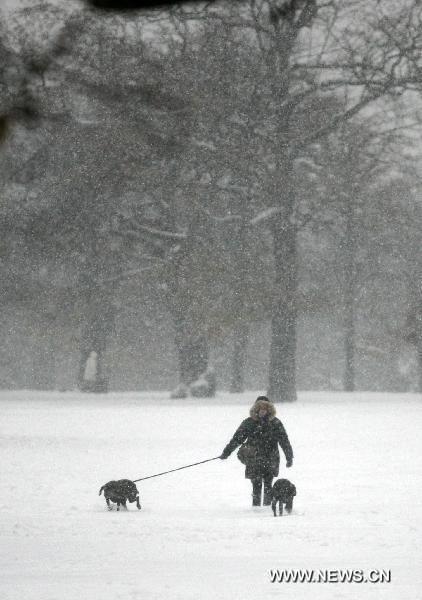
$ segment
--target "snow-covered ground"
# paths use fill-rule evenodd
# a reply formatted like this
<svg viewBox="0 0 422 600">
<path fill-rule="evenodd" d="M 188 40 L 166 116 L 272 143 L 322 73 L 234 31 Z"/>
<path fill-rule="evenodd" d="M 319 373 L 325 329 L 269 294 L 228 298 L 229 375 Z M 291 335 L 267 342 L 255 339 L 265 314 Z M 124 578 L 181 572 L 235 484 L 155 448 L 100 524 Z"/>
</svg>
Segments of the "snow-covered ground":
<svg viewBox="0 0 422 600">
<path fill-rule="evenodd" d="M 275 519 L 269 508 L 251 509 L 250 486 L 234 453 L 227 462 L 219 460 L 139 483 L 142 511 L 129 504 L 129 512 L 108 512 L 98 490 L 107 480 L 123 478 L 133 479 L 219 455 L 257 395 L 250 392 L 240 397 L 222 393 L 214 400 L 169 401 L 168 394 L 135 393 L 98 396 L 73 393 L 0 392 L 1 496 L 0 500 L 1 556 L 0 599 L 7 600 L 180 599 L 256 600 L 265 598 L 386 599 L 417 600 L 421 587 L 421 509 L 422 401 L 417 395 L 303 393 L 295 405 L 278 406 L 278 412 L 287 429 L 296 456 L 292 470 L 280 470 L 296 484 L 298 491 L 293 514 Z M 270 583 L 268 571 L 275 568 L 324 569 L 391 569 L 392 583 Z"/>
</svg>

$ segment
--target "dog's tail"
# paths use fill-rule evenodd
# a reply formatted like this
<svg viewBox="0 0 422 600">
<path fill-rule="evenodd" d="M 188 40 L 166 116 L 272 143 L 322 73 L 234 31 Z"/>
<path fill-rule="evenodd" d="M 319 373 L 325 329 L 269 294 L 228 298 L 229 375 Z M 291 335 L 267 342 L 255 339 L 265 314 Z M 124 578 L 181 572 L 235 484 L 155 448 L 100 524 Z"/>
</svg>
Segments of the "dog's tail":
<svg viewBox="0 0 422 600">
<path fill-rule="evenodd" d="M 100 490 L 99 489 L 99 494 L 100 496 L 103 491 L 105 487 L 106 486 L 102 486 Z"/>
</svg>

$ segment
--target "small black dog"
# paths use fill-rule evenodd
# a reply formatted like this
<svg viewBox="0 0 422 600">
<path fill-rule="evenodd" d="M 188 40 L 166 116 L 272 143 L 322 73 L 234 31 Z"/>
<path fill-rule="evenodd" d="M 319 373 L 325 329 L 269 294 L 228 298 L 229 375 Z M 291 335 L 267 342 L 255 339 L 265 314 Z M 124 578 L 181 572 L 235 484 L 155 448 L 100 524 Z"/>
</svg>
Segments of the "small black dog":
<svg viewBox="0 0 422 600">
<path fill-rule="evenodd" d="M 142 509 L 139 500 L 139 493 L 135 483 L 126 479 L 115 481 L 110 481 L 100 488 L 99 494 L 100 496 L 103 491 L 109 511 L 113 509 L 109 502 L 117 503 L 117 511 L 119 511 L 121 504 L 127 511 L 126 501 L 132 503 L 136 501 L 137 509 Z"/>
<path fill-rule="evenodd" d="M 282 516 L 283 512 L 283 504 L 285 504 L 286 512 L 291 513 L 293 506 L 293 500 L 296 493 L 296 488 L 289 480 L 285 479 L 278 479 L 274 484 L 272 488 L 272 502 L 271 504 L 274 515 L 276 518 L 276 507 L 279 502 L 279 515 Z"/>
</svg>

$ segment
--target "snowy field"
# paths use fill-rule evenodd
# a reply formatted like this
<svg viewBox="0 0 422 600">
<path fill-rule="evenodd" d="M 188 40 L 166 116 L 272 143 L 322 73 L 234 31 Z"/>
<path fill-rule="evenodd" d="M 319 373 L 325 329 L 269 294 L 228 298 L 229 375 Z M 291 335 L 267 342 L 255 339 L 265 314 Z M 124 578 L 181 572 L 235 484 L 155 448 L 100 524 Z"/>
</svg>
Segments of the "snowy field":
<svg viewBox="0 0 422 600">
<path fill-rule="evenodd" d="M 388 599 L 415 600 L 421 597 L 421 511 L 422 401 L 417 395 L 303 393 L 296 405 L 278 406 L 278 415 L 285 425 L 295 452 L 294 468 L 280 470 L 296 484 L 298 492 L 293 514 L 275 519 L 269 507 L 251 509 L 250 484 L 234 453 L 227 462 L 219 460 L 139 483 L 142 511 L 129 504 L 128 512 L 107 511 L 103 496 L 98 496 L 99 487 L 110 479 L 133 479 L 219 455 L 247 411 L 257 393 L 235 396 L 221 393 L 215 400 L 170 401 L 167 394 L 136 393 L 90 396 L 73 393 L 0 392 L 0 429 L 2 488 L 0 501 L 1 555 L 0 599 L 5 600 L 181 599 L 259 600 L 267 598 Z M 268 571 L 272 569 L 391 569 L 392 583 L 271 583 Z"/>
</svg>

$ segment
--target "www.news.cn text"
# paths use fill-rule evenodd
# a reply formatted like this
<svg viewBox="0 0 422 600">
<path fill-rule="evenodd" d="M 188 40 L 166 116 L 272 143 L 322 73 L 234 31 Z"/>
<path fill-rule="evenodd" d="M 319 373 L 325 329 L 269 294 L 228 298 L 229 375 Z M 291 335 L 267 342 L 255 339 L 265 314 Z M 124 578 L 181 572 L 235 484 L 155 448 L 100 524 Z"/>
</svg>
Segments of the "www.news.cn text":
<svg viewBox="0 0 422 600">
<path fill-rule="evenodd" d="M 362 569 L 269 569 L 269 580 L 273 583 L 374 583 L 391 583 L 391 570 L 375 569 L 364 570 Z"/>
</svg>

